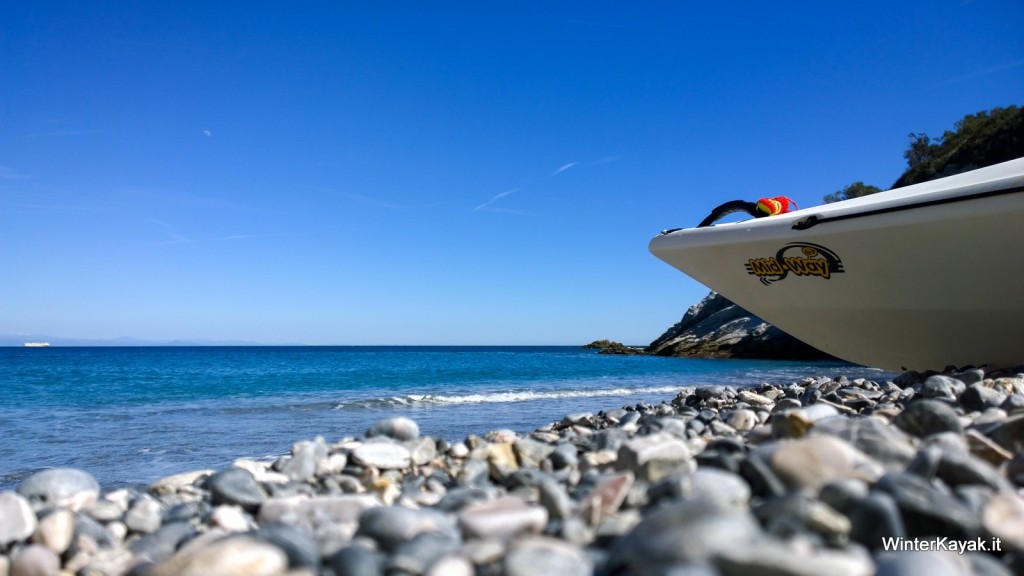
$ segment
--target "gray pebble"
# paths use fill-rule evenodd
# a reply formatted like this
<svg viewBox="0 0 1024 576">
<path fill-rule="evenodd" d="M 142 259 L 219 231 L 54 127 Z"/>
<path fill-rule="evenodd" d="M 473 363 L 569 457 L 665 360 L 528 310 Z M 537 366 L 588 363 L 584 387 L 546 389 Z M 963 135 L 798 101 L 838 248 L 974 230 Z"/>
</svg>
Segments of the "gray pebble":
<svg viewBox="0 0 1024 576">
<path fill-rule="evenodd" d="M 135 532 L 148 534 L 153 532 L 160 528 L 162 522 L 163 508 L 159 502 L 147 496 L 144 496 L 139 498 L 134 502 L 125 515 L 123 520 L 128 529 Z"/>
<path fill-rule="evenodd" d="M 851 523 L 851 539 L 869 549 L 881 549 L 885 538 L 906 538 L 906 531 L 900 511 L 895 501 L 890 495 L 883 492 L 874 492 L 866 496 L 854 499 L 850 508 L 847 513 Z"/>
<path fill-rule="evenodd" d="M 882 552 L 876 558 L 876 576 L 963 576 L 972 573 L 969 560 L 952 552 L 944 551 L 907 551 L 905 552 Z"/>
<path fill-rule="evenodd" d="M 848 554 L 831 550 L 819 550 L 808 553 L 796 554 L 782 546 L 781 542 L 767 540 L 749 545 L 730 547 L 722 551 L 715 559 L 715 563 L 726 576 L 763 576 L 768 574 L 791 576 L 874 576 L 874 565 L 870 558 L 862 555 Z"/>
<path fill-rule="evenodd" d="M 70 547 L 74 534 L 74 523 L 75 515 L 71 510 L 64 508 L 59 508 L 48 513 L 40 518 L 33 540 L 43 545 L 57 554 L 63 554 Z M 2 512 L 0 518 L 3 518 Z"/>
<path fill-rule="evenodd" d="M 351 544 L 339 550 L 330 557 L 329 563 L 336 576 L 382 576 L 384 572 L 385 557 L 375 550 L 358 544 Z"/>
<path fill-rule="evenodd" d="M 956 538 L 973 538 L 977 536 L 980 527 L 979 520 L 968 507 L 952 496 L 916 475 L 904 473 L 889 473 L 880 479 L 874 488 L 892 496 L 901 512 L 908 536 L 934 536 Z"/>
<path fill-rule="evenodd" d="M 459 549 L 460 543 L 456 535 L 450 534 L 444 535 L 436 533 L 421 533 L 410 540 L 402 543 L 393 552 L 387 564 L 388 573 L 411 574 L 424 574 L 430 566 L 444 556 L 453 554 Z"/>
<path fill-rule="evenodd" d="M 951 400 L 955 400 L 962 391 L 966 389 L 964 383 L 953 378 L 941 375 L 932 375 L 925 380 L 920 386 L 919 393 L 926 398 L 941 398 Z"/>
<path fill-rule="evenodd" d="M 1012 492 L 1005 492 L 993 496 L 984 504 L 981 518 L 982 526 L 986 534 L 1001 539 L 1002 550 L 1024 551 L 1024 499 Z"/>
<path fill-rule="evenodd" d="M 609 574 L 661 574 L 677 563 L 705 561 L 731 548 L 749 546 L 762 537 L 761 527 L 748 512 L 700 500 L 680 502 L 655 509 L 649 514 L 630 532 L 613 545 L 605 567 Z"/>
<path fill-rule="evenodd" d="M 130 548 L 133 554 L 146 556 L 153 561 L 157 562 L 167 559 L 177 550 L 179 545 L 196 534 L 195 529 L 187 522 L 176 522 L 164 525 L 155 532 L 132 542 Z"/>
<path fill-rule="evenodd" d="M 241 468 L 231 468 L 211 475 L 206 481 L 206 486 L 210 493 L 214 504 L 223 504 L 236 505 L 248 510 L 254 510 L 267 498 L 267 494 L 249 471 Z"/>
<path fill-rule="evenodd" d="M 61 566 L 60 559 L 57 554 L 42 545 L 33 544 L 26 547 L 14 556 L 10 568 L 10 576 L 57 576 Z"/>
<path fill-rule="evenodd" d="M 296 443 L 292 448 L 290 458 L 285 461 L 280 471 L 292 480 L 302 482 L 309 481 L 314 477 L 319 462 L 327 457 L 327 448 L 323 438 L 318 438 L 313 441 L 304 441 Z"/>
<path fill-rule="evenodd" d="M 0 492 L 0 549 L 11 543 L 25 540 L 35 532 L 37 525 L 37 518 L 28 501 L 19 494 L 9 491 Z"/>
<path fill-rule="evenodd" d="M 495 500 L 470 504 L 458 514 L 458 522 L 464 534 L 470 538 L 501 538 L 512 537 L 522 534 L 536 534 L 541 532 L 547 524 L 549 514 L 543 507 L 532 505 L 512 496 L 505 496 Z"/>
<path fill-rule="evenodd" d="M 504 575 L 509 576 L 590 576 L 593 572 L 593 567 L 590 561 L 579 548 L 557 539 L 540 536 L 521 538 L 512 544 L 504 560 Z"/>
<path fill-rule="evenodd" d="M 36 473 L 22 481 L 17 488 L 17 493 L 35 505 L 65 507 L 78 511 L 86 508 L 96 502 L 100 492 L 100 488 L 95 478 L 90 474 L 81 470 L 70 468 L 53 468 Z"/>
<path fill-rule="evenodd" d="M 196 546 L 190 546 L 166 560 L 157 564 L 148 572 L 148 576 L 282 576 L 287 568 L 287 559 L 285 553 L 275 546 L 249 537 L 237 536 L 214 541 Z"/>
<path fill-rule="evenodd" d="M 873 416 L 862 418 L 834 417 L 817 422 L 813 434 L 825 434 L 841 438 L 849 442 L 855 447 L 891 471 L 901 471 L 915 455 L 916 449 L 911 438 L 899 428 L 888 425 L 882 417 Z"/>
<path fill-rule="evenodd" d="M 366 442 L 355 448 L 351 454 L 356 463 L 377 468 L 383 470 L 401 469 L 408 468 L 411 464 L 412 456 L 407 448 L 390 442 Z"/>
<path fill-rule="evenodd" d="M 967 411 L 983 411 L 990 408 L 997 408 L 1006 400 L 1007 396 L 997 390 L 990 388 L 979 382 L 969 385 L 959 398 L 959 402 Z"/>
<path fill-rule="evenodd" d="M 316 544 L 307 532 L 291 525 L 283 524 L 272 524 L 261 527 L 249 535 L 257 540 L 263 541 L 274 545 L 285 553 L 288 566 L 291 570 L 307 569 L 317 572 L 320 568 L 321 564 L 319 551 Z"/>
<path fill-rule="evenodd" d="M 454 523 L 447 515 L 431 509 L 414 509 L 397 506 L 370 508 L 360 515 L 357 535 L 369 537 L 378 543 L 383 550 L 390 552 L 421 534 L 428 533 L 453 537 L 458 533 Z"/>
<path fill-rule="evenodd" d="M 923 438 L 938 433 L 950 431 L 963 434 L 963 427 L 955 410 L 944 402 L 928 399 L 923 399 L 911 402 L 893 421 L 894 424 L 909 434 Z"/>
<path fill-rule="evenodd" d="M 379 421 L 375 423 L 367 430 L 365 435 L 367 438 L 379 436 L 385 436 L 400 441 L 406 441 L 415 439 L 419 437 L 420 431 L 418 424 L 414 421 L 408 418 L 402 417 L 396 417 Z"/>
</svg>

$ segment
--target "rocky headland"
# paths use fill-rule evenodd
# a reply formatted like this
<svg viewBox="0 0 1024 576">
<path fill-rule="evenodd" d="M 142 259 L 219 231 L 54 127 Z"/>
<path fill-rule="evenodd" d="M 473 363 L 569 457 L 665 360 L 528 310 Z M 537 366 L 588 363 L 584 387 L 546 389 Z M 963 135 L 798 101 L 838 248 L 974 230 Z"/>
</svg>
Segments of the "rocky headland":
<svg viewBox="0 0 1024 576">
<path fill-rule="evenodd" d="M 594 348 L 605 354 L 649 355 L 697 358 L 733 358 L 791 360 L 834 359 L 831 356 L 793 337 L 713 291 L 698 303 L 689 308 L 683 318 L 646 347 L 627 346 L 615 341 L 600 340 L 587 344 L 584 348 Z"/>
<path fill-rule="evenodd" d="M 158 576 L 189 575 L 668 576 L 870 576 L 1007 576 L 1024 571 L 1024 372 L 973 370 L 957 374 L 903 374 L 887 382 L 809 377 L 787 385 L 709 386 L 688 390 L 664 402 L 567 415 L 524 436 L 508 430 L 489 431 L 454 442 L 422 436 L 415 421 L 401 417 L 379 422 L 359 437 L 304 439 L 275 461 L 239 460 L 227 469 L 187 471 L 144 486 L 104 489 L 96 478 L 78 469 L 48 469 L 24 479 L 15 491 L 0 492 L 0 576 L 57 574 Z"/>
</svg>

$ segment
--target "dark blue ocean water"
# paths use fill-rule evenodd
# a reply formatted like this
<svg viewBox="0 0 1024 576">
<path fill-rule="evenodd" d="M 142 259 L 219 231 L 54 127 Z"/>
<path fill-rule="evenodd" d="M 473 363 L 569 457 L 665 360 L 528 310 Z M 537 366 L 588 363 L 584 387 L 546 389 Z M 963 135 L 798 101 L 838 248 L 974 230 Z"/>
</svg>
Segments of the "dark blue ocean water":
<svg viewBox="0 0 1024 576">
<path fill-rule="evenodd" d="M 49 348 L 0 348 L 0 489 L 12 488 L 26 475 L 47 467 L 77 467 L 91 472 L 105 487 L 149 482 L 167 475 L 203 468 L 222 468 L 241 457 L 272 458 L 287 452 L 294 442 L 322 436 L 330 442 L 346 436 L 360 436 L 377 419 L 403 415 L 418 421 L 422 434 L 456 440 L 504 427 L 525 433 L 572 412 L 594 412 L 644 402 L 668 401 L 686 387 L 711 384 L 754 385 L 764 382 L 786 384 L 807 376 L 840 375 L 885 379 L 886 373 L 843 364 L 691 359 L 604 355 L 572 347 L 53 347 Z"/>
</svg>

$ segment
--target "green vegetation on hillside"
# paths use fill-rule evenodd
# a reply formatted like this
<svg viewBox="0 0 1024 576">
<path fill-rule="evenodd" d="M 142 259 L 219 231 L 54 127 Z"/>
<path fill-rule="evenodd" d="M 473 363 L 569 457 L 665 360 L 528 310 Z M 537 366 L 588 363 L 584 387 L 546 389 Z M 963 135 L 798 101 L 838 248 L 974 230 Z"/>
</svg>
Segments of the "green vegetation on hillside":
<svg viewBox="0 0 1024 576">
<path fill-rule="evenodd" d="M 923 133 L 913 133 L 909 135 L 910 143 L 904 155 L 909 167 L 890 188 L 897 188 L 936 179 L 1018 158 L 1024 157 L 1024 108 L 1010 106 L 966 116 L 954 125 L 954 129 L 934 139 Z M 871 194 L 882 191 L 877 187 L 857 182 L 824 197 L 824 201 L 828 203 Z"/>
</svg>

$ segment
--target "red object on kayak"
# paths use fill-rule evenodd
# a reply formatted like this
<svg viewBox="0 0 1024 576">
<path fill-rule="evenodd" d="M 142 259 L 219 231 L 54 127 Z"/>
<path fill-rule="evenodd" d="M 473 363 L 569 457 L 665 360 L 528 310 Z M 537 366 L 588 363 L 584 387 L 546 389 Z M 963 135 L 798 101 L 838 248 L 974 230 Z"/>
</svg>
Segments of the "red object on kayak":
<svg viewBox="0 0 1024 576">
<path fill-rule="evenodd" d="M 757 205 L 758 209 L 767 215 L 772 216 L 786 213 L 798 208 L 797 204 L 787 197 L 783 196 L 769 198 L 762 198 L 758 200 Z"/>
</svg>

